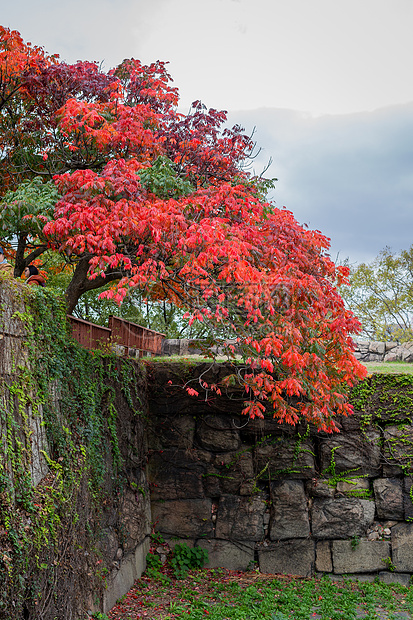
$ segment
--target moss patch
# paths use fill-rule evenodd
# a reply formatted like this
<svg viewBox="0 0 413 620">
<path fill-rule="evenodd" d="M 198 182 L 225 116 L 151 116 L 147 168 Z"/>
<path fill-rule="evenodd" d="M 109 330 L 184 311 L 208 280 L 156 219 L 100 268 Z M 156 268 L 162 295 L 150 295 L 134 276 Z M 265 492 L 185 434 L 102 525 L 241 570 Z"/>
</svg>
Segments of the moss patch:
<svg viewBox="0 0 413 620">
<path fill-rule="evenodd" d="M 350 401 L 353 405 L 356 411 L 362 414 L 366 421 L 379 421 L 383 423 L 411 423 L 413 415 L 413 375 L 399 374 L 395 375 L 391 374 L 374 374 L 356 385 L 352 390 L 350 396 Z"/>
</svg>

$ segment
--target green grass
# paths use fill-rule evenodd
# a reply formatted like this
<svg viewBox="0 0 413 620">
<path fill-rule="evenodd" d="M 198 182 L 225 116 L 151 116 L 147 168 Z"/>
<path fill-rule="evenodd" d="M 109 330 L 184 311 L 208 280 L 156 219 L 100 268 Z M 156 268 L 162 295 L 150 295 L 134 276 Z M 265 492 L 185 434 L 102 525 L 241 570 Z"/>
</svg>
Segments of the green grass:
<svg viewBox="0 0 413 620">
<path fill-rule="evenodd" d="M 110 620 L 126 620 L 144 617 L 143 610 L 149 611 L 150 619 L 179 620 L 288 620 L 354 620 L 361 617 L 367 620 L 395 620 L 411 618 L 413 611 L 413 591 L 406 587 L 379 583 L 365 583 L 347 580 L 335 582 L 328 578 L 297 579 L 254 573 L 238 573 L 221 569 L 192 571 L 185 580 L 171 580 L 167 583 L 144 577 L 136 582 L 134 587 L 123 601 L 109 613 Z"/>
<path fill-rule="evenodd" d="M 370 374 L 376 373 L 385 374 L 413 374 L 413 363 L 406 363 L 397 361 L 395 362 L 382 363 L 372 362 L 366 362 L 363 364 L 367 369 Z M 176 355 L 171 356 L 162 356 L 143 358 L 143 361 L 154 362 L 161 362 L 193 364 L 198 364 L 203 362 L 207 362 L 211 363 L 214 359 L 199 355 L 182 356 Z M 216 362 L 224 362 L 229 360 L 227 358 L 222 356 L 215 359 Z M 237 355 L 236 362 L 240 362 L 241 358 Z"/>
<path fill-rule="evenodd" d="M 396 362 L 380 363 L 371 362 L 367 362 L 363 364 L 367 369 L 370 374 L 378 373 L 383 374 L 413 374 L 413 363 Z"/>
<path fill-rule="evenodd" d="M 170 356 L 158 356 L 142 358 L 142 361 L 155 362 L 160 362 L 164 363 L 166 362 L 175 363 L 198 364 L 204 362 L 210 363 L 215 362 L 222 363 L 228 361 L 228 357 L 222 356 L 218 356 L 214 359 L 213 357 L 209 357 L 204 355 L 189 355 L 185 356 L 181 355 L 172 355 Z M 235 359 L 230 361 L 240 362 L 242 361 L 241 356 L 235 356 Z"/>
</svg>

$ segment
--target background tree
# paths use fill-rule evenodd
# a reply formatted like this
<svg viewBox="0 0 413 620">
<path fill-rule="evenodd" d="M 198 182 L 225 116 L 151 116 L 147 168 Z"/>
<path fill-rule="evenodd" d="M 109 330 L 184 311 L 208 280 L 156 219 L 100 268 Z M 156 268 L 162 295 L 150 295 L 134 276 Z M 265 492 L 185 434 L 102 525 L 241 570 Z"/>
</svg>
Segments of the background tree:
<svg viewBox="0 0 413 620">
<path fill-rule="evenodd" d="M 404 342 L 413 340 L 413 246 L 408 250 L 397 253 L 386 247 L 371 264 L 362 263 L 351 270 L 350 279 L 350 286 L 343 291 L 343 296 L 348 306 L 359 318 L 362 324 L 363 334 L 371 340 Z"/>
<path fill-rule="evenodd" d="M 16 190 L 9 190 L 2 199 L 0 214 L 0 227 L 2 240 L 9 247 L 15 246 L 14 258 L 15 262 L 15 277 L 19 277 L 23 272 L 25 268 L 45 252 L 48 248 L 48 241 L 43 232 L 45 224 L 53 219 L 56 202 L 60 197 L 54 183 L 50 181 L 45 184 L 39 176 L 23 181 Z"/>
</svg>

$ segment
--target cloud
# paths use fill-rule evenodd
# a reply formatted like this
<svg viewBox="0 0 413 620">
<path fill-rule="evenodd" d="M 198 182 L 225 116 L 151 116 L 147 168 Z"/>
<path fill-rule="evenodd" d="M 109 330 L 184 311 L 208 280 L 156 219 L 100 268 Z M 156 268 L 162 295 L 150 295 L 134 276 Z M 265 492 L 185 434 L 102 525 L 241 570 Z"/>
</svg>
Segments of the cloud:
<svg viewBox="0 0 413 620">
<path fill-rule="evenodd" d="M 67 0 L 63 3 L 54 0 L 7 2 L 2 9 L 2 25 L 19 30 L 24 38 L 69 62 L 81 59 L 104 61 L 105 71 L 131 56 L 148 63 L 158 59 L 171 61 L 168 69 L 182 95 L 182 111 L 186 112 L 192 100 L 202 99 L 208 106 L 233 110 L 250 110 L 231 113 L 231 120 L 245 125 L 249 131 L 257 127 L 255 137 L 262 150 L 253 165 L 259 173 L 271 157 L 273 163 L 268 173 L 279 178 L 274 196 L 278 206 L 284 205 L 294 213 L 299 221 L 320 230 L 332 239 L 332 253 L 355 260 L 371 260 L 386 244 L 397 250 L 411 246 L 413 175 L 413 104 L 405 103 L 413 100 L 413 83 L 409 75 L 409 61 L 413 48 L 413 8 L 410 0 L 393 0 L 392 4 L 375 0 L 332 2 L 328 0 L 255 0 L 212 0 L 208 3 L 183 0 Z M 317 114 L 380 109 L 372 112 L 315 117 L 281 108 L 308 109 Z"/>
<path fill-rule="evenodd" d="M 202 99 L 209 106 L 231 109 L 255 109 L 264 105 L 311 111 L 318 114 L 351 112 L 413 101 L 413 83 L 410 79 L 409 64 L 413 49 L 413 8 L 410 0 L 394 0 L 390 3 L 376 0 L 261 0 L 211 0 L 207 2 L 188 0 L 56 0 L 2 2 L 1 24 L 19 30 L 24 39 L 44 46 L 51 53 L 59 53 L 62 59 L 72 63 L 78 59 L 104 61 L 104 68 L 108 69 L 133 56 L 148 64 L 156 60 L 170 61 L 170 71 L 181 94 L 184 109 L 195 99 Z"/>
<path fill-rule="evenodd" d="M 71 63 L 81 60 L 103 62 L 106 70 L 118 64 L 124 59 L 133 55 L 135 37 L 131 24 L 140 24 L 136 19 L 137 10 L 147 4 L 140 0 L 66 0 L 62 3 L 51 0 L 37 0 L 35 5 L 24 0 L 20 2 L 9 2 L 2 12 L 2 25 L 19 31 L 24 40 L 43 47 L 51 54 L 56 53 L 60 55 L 61 60 Z M 152 0 L 151 4 L 156 4 L 157 0 Z"/>
<path fill-rule="evenodd" d="M 292 211 L 299 221 L 319 230 L 331 238 L 333 259 L 338 252 L 341 259 L 348 258 L 352 261 L 371 260 L 387 245 L 398 251 L 412 245 L 413 211 L 412 207 L 413 187 L 413 103 L 357 114 L 314 118 L 286 110 L 268 109 L 231 113 L 230 122 L 239 122 L 250 130 L 255 124 L 257 141 L 263 149 L 253 164 L 258 174 L 271 156 L 273 163 L 266 176 L 275 176 L 279 179 L 274 195 L 277 206 L 285 206 Z"/>
</svg>

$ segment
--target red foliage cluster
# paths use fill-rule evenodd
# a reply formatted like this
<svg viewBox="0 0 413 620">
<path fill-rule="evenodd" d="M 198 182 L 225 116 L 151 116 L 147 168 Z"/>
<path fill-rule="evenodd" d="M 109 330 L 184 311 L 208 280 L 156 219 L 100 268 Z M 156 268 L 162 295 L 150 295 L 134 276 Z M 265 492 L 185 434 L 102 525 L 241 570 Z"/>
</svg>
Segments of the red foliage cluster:
<svg viewBox="0 0 413 620">
<path fill-rule="evenodd" d="M 67 244 L 74 253 L 92 252 L 92 275 L 103 273 L 107 267 L 123 267 L 128 273 L 108 295 L 120 302 L 130 286 L 151 287 L 154 292 L 189 308 L 189 320 L 208 321 L 229 338 L 235 338 L 245 354 L 250 370 L 241 377 L 251 397 L 244 411 L 252 417 L 262 415 L 269 400 L 276 418 L 295 424 L 302 415 L 326 431 L 334 428 L 333 415 L 351 412 L 346 400 L 345 388 L 365 373 L 364 368 L 353 358 L 350 334 L 358 329 L 358 321 L 345 308 L 335 285 L 345 281 L 346 270 L 336 267 L 323 251 L 328 247 L 328 240 L 319 233 L 303 229 L 288 211 L 273 208 L 268 214 L 265 206 L 243 185 L 222 184 L 198 190 L 183 199 L 163 201 L 147 194 L 139 185 L 139 163 L 118 160 L 107 165 L 102 174 L 77 172 L 56 179 L 64 197 L 58 206 L 55 220 L 47 225 L 46 232 Z M 126 245 L 135 239 L 132 251 Z"/>
<path fill-rule="evenodd" d="M 178 170 L 191 179 L 195 179 L 199 182 L 210 182 L 226 180 L 240 174 L 240 164 L 252 150 L 254 145 L 251 139 L 243 133 L 243 129 L 239 126 L 222 130 L 222 126 L 226 121 L 226 113 L 212 109 L 207 110 L 201 101 L 195 101 L 189 115 L 175 115 L 170 119 L 167 129 L 164 134 L 164 147 L 167 155 L 176 165 Z"/>
<path fill-rule="evenodd" d="M 11 101 L 16 91 L 22 88 L 25 75 L 29 73 L 36 73 L 40 62 L 46 65 L 55 62 L 57 58 L 56 56 L 48 56 L 42 47 L 34 46 L 30 43 L 25 43 L 19 33 L 4 27 L 0 25 L 0 110 Z"/>
</svg>

